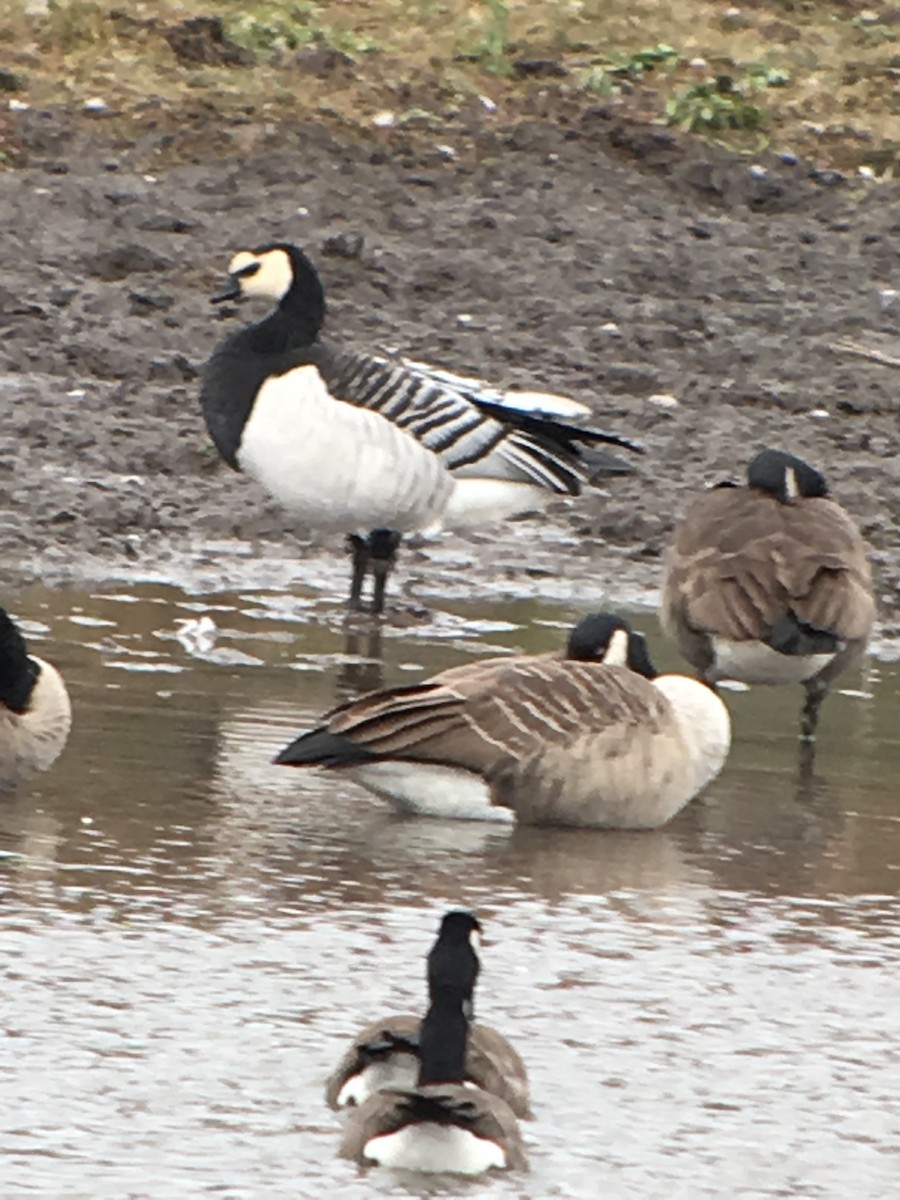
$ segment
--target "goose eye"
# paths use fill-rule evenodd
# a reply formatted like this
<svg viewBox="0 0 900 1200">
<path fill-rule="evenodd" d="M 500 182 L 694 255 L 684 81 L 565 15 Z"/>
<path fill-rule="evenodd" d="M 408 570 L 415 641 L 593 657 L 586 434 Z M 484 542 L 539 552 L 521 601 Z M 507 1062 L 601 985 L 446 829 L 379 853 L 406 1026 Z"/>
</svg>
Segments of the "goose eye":
<svg viewBox="0 0 900 1200">
<path fill-rule="evenodd" d="M 248 278 L 254 275 L 260 270 L 261 264 L 258 262 L 252 262 L 231 272 L 233 278 L 238 279 L 243 279 Z"/>
</svg>

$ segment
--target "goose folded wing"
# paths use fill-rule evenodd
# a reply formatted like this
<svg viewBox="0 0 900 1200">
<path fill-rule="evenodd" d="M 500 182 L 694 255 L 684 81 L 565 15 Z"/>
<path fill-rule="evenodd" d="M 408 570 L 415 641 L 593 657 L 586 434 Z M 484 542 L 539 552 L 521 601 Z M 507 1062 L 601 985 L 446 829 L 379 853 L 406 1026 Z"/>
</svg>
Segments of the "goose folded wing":
<svg viewBox="0 0 900 1200">
<path fill-rule="evenodd" d="M 540 753 L 548 745 L 565 745 L 577 738 L 617 729 L 662 726 L 667 710 L 665 698 L 649 683 L 623 668 L 541 659 L 524 658 L 462 668 L 430 682 L 376 694 L 335 710 L 325 727 L 330 734 L 349 740 L 357 751 L 369 756 L 448 764 L 484 774 L 493 772 L 505 761 L 519 761 Z"/>
<path fill-rule="evenodd" d="M 562 494 L 579 494 L 592 463 L 581 463 L 578 444 L 610 443 L 638 449 L 625 439 L 597 430 L 576 428 L 555 419 L 520 411 L 498 401 L 494 391 L 490 400 L 443 383 L 440 373 L 425 373 L 398 360 L 331 349 L 323 345 L 317 348 L 317 364 L 332 394 L 340 400 L 376 411 L 416 438 L 439 458 L 453 472 L 528 483 Z"/>
</svg>

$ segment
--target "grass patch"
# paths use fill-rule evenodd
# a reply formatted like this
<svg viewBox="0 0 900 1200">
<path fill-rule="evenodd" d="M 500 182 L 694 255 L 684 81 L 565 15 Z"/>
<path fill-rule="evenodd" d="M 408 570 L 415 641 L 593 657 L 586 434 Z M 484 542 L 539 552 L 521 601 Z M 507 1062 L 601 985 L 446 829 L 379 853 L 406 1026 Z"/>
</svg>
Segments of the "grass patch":
<svg viewBox="0 0 900 1200">
<path fill-rule="evenodd" d="M 497 106 L 497 122 L 520 111 L 523 99 L 536 92 L 586 103 L 602 96 L 644 120 L 672 123 L 739 148 L 758 149 L 761 141 L 845 168 L 870 162 L 880 174 L 900 173 L 900 29 L 877 7 L 862 13 L 837 0 L 730 8 L 712 0 L 491 0 L 132 0 L 50 0 L 43 14 L 36 0 L 0 0 L 0 39 L 6 48 L 4 66 L 26 82 L 16 97 L 31 104 L 76 103 L 97 95 L 126 116 L 150 96 L 174 107 L 202 103 L 217 111 L 316 117 L 368 127 L 377 113 L 415 108 L 442 117 L 473 95 L 487 95 Z M 224 40 L 218 51 L 190 53 L 167 32 L 190 18 L 218 18 Z M 314 72 L 301 57 L 314 49 L 352 60 L 354 70 L 342 72 L 321 55 Z"/>
</svg>

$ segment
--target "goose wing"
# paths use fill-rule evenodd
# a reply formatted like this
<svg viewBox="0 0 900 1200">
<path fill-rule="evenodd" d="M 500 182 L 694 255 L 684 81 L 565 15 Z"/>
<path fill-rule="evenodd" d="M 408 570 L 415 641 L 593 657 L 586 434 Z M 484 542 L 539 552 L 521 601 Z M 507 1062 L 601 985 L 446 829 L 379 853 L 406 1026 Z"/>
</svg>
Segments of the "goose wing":
<svg viewBox="0 0 900 1200">
<path fill-rule="evenodd" d="M 663 597 L 663 608 L 695 631 L 712 632 L 736 641 L 766 639 L 774 624 L 790 609 L 805 623 L 848 640 L 866 636 L 874 619 L 870 571 L 864 543 L 852 520 L 839 505 L 825 498 L 810 498 L 786 505 L 739 487 L 712 490 L 689 509 L 673 543 Z"/>
<path fill-rule="evenodd" d="M 666 700 L 652 684 L 626 669 L 587 663 L 525 657 L 462 666 L 424 683 L 378 692 L 335 709 L 320 727 L 302 735 L 276 759 L 290 765 L 312 764 L 342 766 L 384 758 L 447 764 L 488 776 L 505 766 L 538 755 L 549 746 L 569 745 L 576 739 L 618 732 L 625 738 L 638 726 L 652 731 L 663 728 L 670 712 Z"/>
<path fill-rule="evenodd" d="M 337 1109 L 341 1092 L 347 1082 L 374 1062 L 386 1059 L 395 1053 L 419 1054 L 419 1032 L 421 1018 L 412 1014 L 396 1014 L 368 1023 L 354 1038 L 326 1083 L 326 1100 L 330 1107 Z"/>
<path fill-rule="evenodd" d="M 530 483 L 561 494 L 579 495 L 592 462 L 582 460 L 582 445 L 614 444 L 639 452 L 640 448 L 626 439 L 604 431 L 576 427 L 535 410 L 519 409 L 503 401 L 503 394 L 492 389 L 485 395 L 469 385 L 472 381 L 401 360 L 334 349 L 322 345 L 316 348 L 316 362 L 332 395 L 351 404 L 374 410 L 412 434 L 457 474 Z"/>
</svg>

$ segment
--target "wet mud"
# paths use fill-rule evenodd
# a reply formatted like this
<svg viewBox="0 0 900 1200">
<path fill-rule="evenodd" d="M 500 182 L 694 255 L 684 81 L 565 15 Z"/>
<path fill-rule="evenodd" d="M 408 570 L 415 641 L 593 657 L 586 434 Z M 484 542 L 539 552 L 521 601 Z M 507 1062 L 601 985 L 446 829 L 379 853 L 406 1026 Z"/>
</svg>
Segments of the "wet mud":
<svg viewBox="0 0 900 1200">
<path fill-rule="evenodd" d="M 269 564 L 289 564 L 292 580 L 343 592 L 348 566 L 334 541 L 308 543 L 257 486 L 221 465 L 208 441 L 197 406 L 197 369 L 238 317 L 218 314 L 207 301 L 234 248 L 286 237 L 306 245 L 321 268 L 329 299 L 329 334 L 364 346 L 393 348 L 502 383 L 569 393 L 591 404 L 599 424 L 639 438 L 648 450 L 637 472 L 531 522 L 406 553 L 397 576 L 400 592 L 450 560 L 465 563 L 468 590 L 490 585 L 554 596 L 567 587 L 652 595 L 672 525 L 691 495 L 709 481 L 739 475 L 749 455 L 763 444 L 787 447 L 819 465 L 872 544 L 884 625 L 896 629 L 900 575 L 900 441 L 897 367 L 840 350 L 846 340 L 896 354 L 898 252 L 897 185 L 848 181 L 771 158 L 741 158 L 655 130 L 618 124 L 600 108 L 490 131 L 457 127 L 417 135 L 380 130 L 367 141 L 309 126 L 193 124 L 181 132 L 122 136 L 113 121 L 74 122 L 59 112 L 28 111 L 15 118 L 26 167 L 0 174 L 0 327 L 0 557 L 4 574 L 83 580 L 128 575 L 182 580 L 195 571 L 233 583 L 242 571 L 265 583 Z"/>
</svg>

